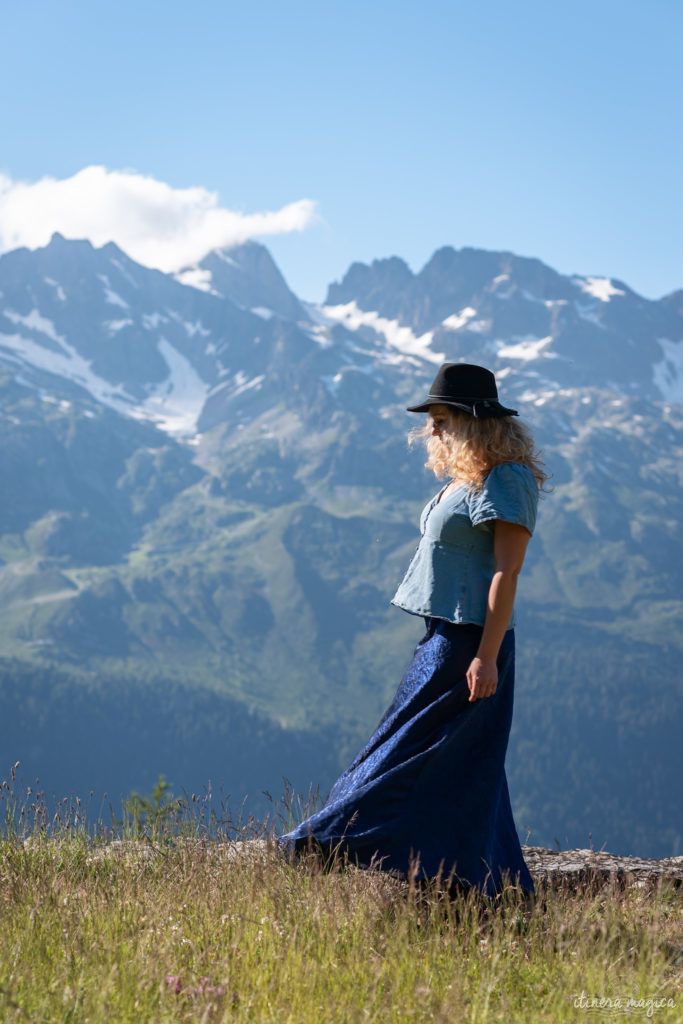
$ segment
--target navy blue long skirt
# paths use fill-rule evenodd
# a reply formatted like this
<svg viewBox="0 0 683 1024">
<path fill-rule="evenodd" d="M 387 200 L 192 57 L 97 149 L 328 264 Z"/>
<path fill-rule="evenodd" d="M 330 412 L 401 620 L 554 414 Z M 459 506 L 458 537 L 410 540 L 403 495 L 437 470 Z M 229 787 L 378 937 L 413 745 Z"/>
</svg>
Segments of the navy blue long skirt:
<svg viewBox="0 0 683 1024">
<path fill-rule="evenodd" d="M 504 888 L 505 879 L 531 893 L 535 886 L 523 857 L 511 809 L 504 763 L 513 713 L 515 646 L 514 629 L 506 631 L 497 662 L 499 676 L 496 693 L 470 703 L 466 672 L 478 648 L 483 627 L 473 624 L 454 624 L 442 619 L 426 618 L 427 628 L 391 703 L 365 747 L 333 785 L 323 808 L 277 840 L 281 850 L 290 856 L 306 848 L 312 840 L 329 851 L 348 852 L 350 863 L 377 867 L 420 880 L 441 876 L 459 887 L 474 888 L 492 897 Z"/>
</svg>

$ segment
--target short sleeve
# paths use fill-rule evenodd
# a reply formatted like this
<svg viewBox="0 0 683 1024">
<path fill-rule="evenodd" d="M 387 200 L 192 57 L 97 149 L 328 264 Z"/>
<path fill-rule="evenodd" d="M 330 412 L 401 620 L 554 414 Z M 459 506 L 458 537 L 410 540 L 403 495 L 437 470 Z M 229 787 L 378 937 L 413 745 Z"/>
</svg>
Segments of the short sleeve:
<svg viewBox="0 0 683 1024">
<path fill-rule="evenodd" d="M 532 535 L 535 527 L 538 502 L 538 487 L 535 476 L 529 467 L 521 463 L 508 462 L 495 465 L 485 477 L 481 490 L 472 492 L 468 499 L 470 520 L 474 526 L 489 520 L 498 519 L 523 525 Z"/>
</svg>

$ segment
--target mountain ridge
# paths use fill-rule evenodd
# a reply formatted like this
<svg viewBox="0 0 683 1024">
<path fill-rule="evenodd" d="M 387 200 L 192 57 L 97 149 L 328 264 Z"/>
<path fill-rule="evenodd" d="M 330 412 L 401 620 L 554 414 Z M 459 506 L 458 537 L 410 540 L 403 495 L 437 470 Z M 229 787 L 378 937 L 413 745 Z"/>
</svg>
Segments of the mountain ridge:
<svg viewBox="0 0 683 1024">
<path fill-rule="evenodd" d="M 0 470 L 10 498 L 0 510 L 0 650 L 6 678 L 0 745 L 60 788 L 78 788 L 79 759 L 58 758 L 53 729 L 65 727 L 55 694 L 69 694 L 78 714 L 75 729 L 88 753 L 89 787 L 150 789 L 160 771 L 198 787 L 224 770 L 248 788 L 253 807 L 287 775 L 303 790 L 341 770 L 394 691 L 420 624 L 387 604 L 415 546 L 418 511 L 437 487 L 404 437 L 416 421 L 404 408 L 423 395 L 441 358 L 485 363 L 495 370 L 502 400 L 520 410 L 544 451 L 556 490 L 543 503 L 519 587 L 519 687 L 508 774 L 521 829 L 530 828 L 539 844 L 585 845 L 588 833 L 615 850 L 663 855 L 680 852 L 679 795 L 673 790 L 678 668 L 683 643 L 679 535 L 683 310 L 676 297 L 647 301 L 612 278 L 566 278 L 532 258 L 444 246 L 414 275 L 400 258 L 353 265 L 320 306 L 296 300 L 266 249 L 255 244 L 194 269 L 210 273 L 217 293 L 136 264 L 112 243 L 100 248 L 56 237 L 42 250 L 18 250 L 0 257 Z M 271 750 L 235 743 L 241 759 L 219 756 L 249 724 L 241 709 L 272 725 Z M 144 707 L 125 741 L 114 743 L 105 721 L 120 721 L 116 688 Z M 166 690 L 176 702 L 156 713 L 160 734 L 146 761 L 150 723 Z M 191 730 L 183 720 L 183 706 L 199 717 Z M 587 685 L 599 657 L 600 687 Z M 201 750 L 201 729 L 215 738 Z"/>
</svg>

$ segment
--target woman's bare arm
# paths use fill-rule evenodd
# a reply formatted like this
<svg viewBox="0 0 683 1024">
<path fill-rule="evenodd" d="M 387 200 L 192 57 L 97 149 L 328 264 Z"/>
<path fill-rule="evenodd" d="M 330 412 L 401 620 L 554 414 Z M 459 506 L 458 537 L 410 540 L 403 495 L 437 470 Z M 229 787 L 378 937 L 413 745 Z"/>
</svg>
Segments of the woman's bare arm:
<svg viewBox="0 0 683 1024">
<path fill-rule="evenodd" d="M 494 520 L 494 548 L 495 568 L 488 596 L 486 618 L 478 651 L 467 672 L 467 679 L 470 692 L 469 702 L 492 695 L 497 688 L 498 676 L 496 663 L 500 647 L 512 613 L 518 575 L 522 567 L 528 543 L 532 535 L 524 526 L 502 520 Z"/>
</svg>

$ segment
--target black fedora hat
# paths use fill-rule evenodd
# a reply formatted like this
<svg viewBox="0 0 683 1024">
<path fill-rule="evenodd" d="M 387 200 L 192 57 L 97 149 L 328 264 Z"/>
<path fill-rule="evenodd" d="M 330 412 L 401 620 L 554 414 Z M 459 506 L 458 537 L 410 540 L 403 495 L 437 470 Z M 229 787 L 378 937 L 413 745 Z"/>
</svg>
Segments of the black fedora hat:
<svg viewBox="0 0 683 1024">
<path fill-rule="evenodd" d="M 407 407 L 407 411 L 416 412 L 428 412 L 430 405 L 441 404 L 457 407 L 479 419 L 518 415 L 517 410 L 505 407 L 498 400 L 498 394 L 494 374 L 486 368 L 475 364 L 461 363 L 443 363 L 440 368 L 431 386 L 427 398 L 418 405 Z"/>
</svg>

